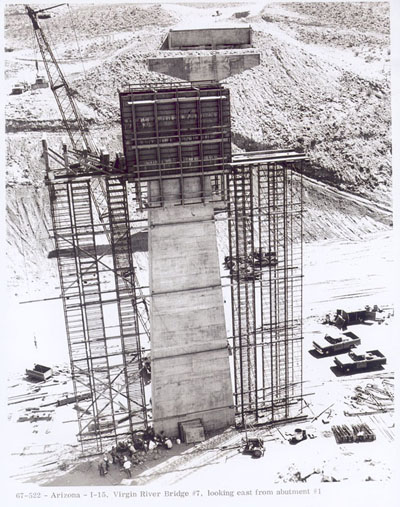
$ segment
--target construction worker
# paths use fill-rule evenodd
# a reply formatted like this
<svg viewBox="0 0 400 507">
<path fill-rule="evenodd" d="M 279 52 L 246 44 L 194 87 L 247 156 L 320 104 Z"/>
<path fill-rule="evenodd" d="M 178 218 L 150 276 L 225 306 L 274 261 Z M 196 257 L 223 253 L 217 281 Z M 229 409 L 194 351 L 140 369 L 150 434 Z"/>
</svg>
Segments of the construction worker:
<svg viewBox="0 0 400 507">
<path fill-rule="evenodd" d="M 115 464 L 116 464 L 117 458 L 117 454 L 115 446 L 114 445 L 111 449 L 110 455 L 111 453 L 112 463 Z"/>
<path fill-rule="evenodd" d="M 131 457 L 133 457 L 135 455 L 136 451 L 135 447 L 133 443 L 134 442 L 128 441 L 128 448 L 130 456 Z"/>
<path fill-rule="evenodd" d="M 103 460 L 104 462 L 105 469 L 105 473 L 108 473 L 110 465 L 109 458 L 107 454 L 104 454 Z"/>
<path fill-rule="evenodd" d="M 105 476 L 105 473 L 104 464 L 103 460 L 101 460 L 98 465 L 98 468 L 100 476 Z"/>
<path fill-rule="evenodd" d="M 128 478 L 130 478 L 132 477 L 131 472 L 131 468 L 132 464 L 130 460 L 125 456 L 124 457 L 124 462 L 123 467 L 126 473 Z"/>
</svg>

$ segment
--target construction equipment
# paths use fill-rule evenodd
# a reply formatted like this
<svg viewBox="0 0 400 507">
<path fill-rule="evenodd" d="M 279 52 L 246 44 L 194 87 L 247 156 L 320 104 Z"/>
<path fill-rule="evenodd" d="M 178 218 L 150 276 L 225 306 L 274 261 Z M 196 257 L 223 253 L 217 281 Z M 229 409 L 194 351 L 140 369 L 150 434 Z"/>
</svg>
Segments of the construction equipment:
<svg viewBox="0 0 400 507">
<path fill-rule="evenodd" d="M 39 14 L 64 4 L 60 4 L 46 9 L 34 10 L 28 5 L 25 6 L 28 15 L 32 21 L 34 32 L 41 54 L 48 78 L 51 90 L 52 90 L 73 148 L 76 149 L 86 150 L 93 153 L 97 151 L 89 133 L 88 133 L 83 120 L 73 98 L 73 93 L 65 78 L 43 31 L 39 24 L 38 19 Z"/>
<path fill-rule="evenodd" d="M 199 419 L 195 419 L 178 423 L 179 435 L 182 442 L 189 443 L 193 443 L 200 442 L 205 440 L 205 432 L 203 423 L 202 419 L 198 418 Z"/>
<path fill-rule="evenodd" d="M 300 428 L 298 428 L 294 430 L 294 436 L 288 440 L 291 445 L 295 445 L 302 441 L 307 439 L 307 432 L 304 430 Z"/>
<path fill-rule="evenodd" d="M 348 351 L 361 343 L 360 337 L 351 332 L 345 332 L 337 337 L 326 334 L 323 339 L 328 343 L 319 343 L 313 340 L 313 346 L 316 351 L 321 355 L 329 355 L 335 353 Z"/>
<path fill-rule="evenodd" d="M 245 438 L 242 439 L 242 445 L 238 450 L 244 455 L 250 455 L 254 458 L 259 458 L 263 456 L 265 451 L 264 446 L 264 442 L 262 438 L 258 436 L 249 437 L 248 433 L 248 429 L 254 433 L 254 427 L 251 423 L 249 426 L 245 423 Z"/>
<path fill-rule="evenodd" d="M 382 311 L 378 306 L 379 305 L 375 305 L 371 308 L 368 304 L 364 310 L 357 311 L 351 312 L 347 312 L 343 310 L 338 309 L 335 315 L 332 320 L 327 321 L 326 323 L 332 324 L 342 330 L 346 329 L 348 325 L 363 324 L 369 325 L 376 321 L 380 322 L 385 319 L 382 315 L 377 315 L 382 313 Z"/>
<path fill-rule="evenodd" d="M 11 95 L 18 95 L 22 94 L 27 91 L 28 91 L 29 87 L 27 83 L 25 82 L 21 82 L 17 83 L 13 86 L 11 91 Z"/>
<path fill-rule="evenodd" d="M 254 262 L 257 267 L 261 267 L 276 266 L 278 263 L 276 252 L 270 251 L 269 252 L 265 252 L 261 249 L 256 249 L 253 256 L 254 258 Z"/>
<path fill-rule="evenodd" d="M 44 76 L 38 74 L 36 77 L 35 84 L 34 82 L 31 86 L 31 89 L 34 90 L 43 88 L 47 88 L 49 87 L 49 83 L 48 82 L 45 78 Z"/>
<path fill-rule="evenodd" d="M 240 256 L 236 258 L 232 258 L 231 256 L 226 256 L 224 260 L 224 267 L 230 271 L 231 275 L 235 276 L 239 273 L 241 277 L 245 280 L 259 279 L 261 276 L 261 269 L 270 266 L 276 266 L 278 262 L 275 252 L 264 252 L 260 249 L 256 249 L 253 254 L 246 257 Z"/>
<path fill-rule="evenodd" d="M 384 365 L 387 361 L 385 356 L 378 350 L 370 350 L 362 354 L 354 352 L 350 352 L 346 357 L 342 359 L 336 356 L 334 360 L 335 365 L 339 367 L 343 371 L 347 373 L 353 372 L 361 370 L 369 370 Z"/>
<path fill-rule="evenodd" d="M 47 80 L 44 75 L 39 74 L 39 69 L 38 62 L 36 59 L 35 63 L 36 71 L 36 78 L 35 83 L 31 84 L 31 89 L 34 90 L 42 88 L 48 88 L 49 84 Z"/>
<path fill-rule="evenodd" d="M 52 377 L 53 373 L 52 369 L 49 367 L 38 364 L 35 364 L 33 369 L 26 369 L 26 375 L 31 378 L 35 380 L 44 381 Z"/>
<path fill-rule="evenodd" d="M 241 453 L 244 455 L 250 455 L 254 458 L 259 458 L 263 456 L 265 452 L 264 443 L 262 439 L 258 437 L 254 438 L 248 438 L 247 435 L 244 442 L 244 446 L 241 449 Z"/>
<path fill-rule="evenodd" d="M 81 116 L 72 91 L 59 66 L 54 54 L 38 21 L 38 14 L 65 4 L 60 4 L 56 6 L 34 11 L 29 5 L 25 6 L 32 23 L 37 42 L 40 50 L 50 86 L 55 98 L 73 149 L 77 151 L 83 150 L 93 155 L 89 162 L 105 172 L 111 171 L 115 167 L 123 162 L 123 157 L 119 154 L 114 162 L 110 161 L 107 153 L 99 150 Z M 110 243 L 109 232 L 105 225 L 107 218 L 106 202 L 107 198 L 104 182 L 101 178 L 93 178 L 90 187 L 91 196 L 100 221 L 103 225 L 105 234 Z M 148 304 L 141 291 L 140 286 L 135 274 L 136 291 L 140 297 L 137 307 L 139 319 L 146 335 L 150 341 Z M 39 66 L 35 63 L 37 71 Z M 86 158 L 85 164 L 89 163 Z"/>
</svg>

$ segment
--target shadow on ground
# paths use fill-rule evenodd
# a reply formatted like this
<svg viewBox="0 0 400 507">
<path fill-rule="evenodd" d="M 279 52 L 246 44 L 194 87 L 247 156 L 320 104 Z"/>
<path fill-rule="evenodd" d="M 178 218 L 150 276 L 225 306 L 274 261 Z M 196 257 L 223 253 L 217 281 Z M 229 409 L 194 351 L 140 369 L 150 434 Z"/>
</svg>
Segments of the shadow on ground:
<svg viewBox="0 0 400 507">
<path fill-rule="evenodd" d="M 334 373 L 336 377 L 351 376 L 363 374 L 375 371 L 383 371 L 384 367 L 380 365 L 376 367 L 368 369 L 369 370 L 361 369 L 357 371 L 349 372 L 345 372 L 340 369 L 336 366 L 334 366 L 330 368 L 333 373 Z"/>
<path fill-rule="evenodd" d="M 349 350 L 337 351 L 332 352 L 323 354 L 324 355 L 319 354 L 316 350 L 312 349 L 311 349 L 308 351 L 311 356 L 317 359 L 321 359 L 325 358 L 332 357 L 340 355 L 343 355 L 349 352 Z"/>
</svg>

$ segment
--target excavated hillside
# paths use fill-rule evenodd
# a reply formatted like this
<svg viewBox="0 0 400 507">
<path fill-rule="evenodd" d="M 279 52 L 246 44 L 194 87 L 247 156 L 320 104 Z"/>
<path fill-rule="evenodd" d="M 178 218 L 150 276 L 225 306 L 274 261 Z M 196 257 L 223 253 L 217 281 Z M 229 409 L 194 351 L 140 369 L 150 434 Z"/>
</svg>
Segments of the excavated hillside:
<svg viewBox="0 0 400 507">
<path fill-rule="evenodd" d="M 72 88 L 81 111 L 99 145 L 105 145 L 111 152 L 122 151 L 118 91 L 129 83 L 168 82 L 170 78 L 147 71 L 146 58 L 167 55 L 158 49 L 169 28 L 186 27 L 201 23 L 216 26 L 250 24 L 254 32 L 254 52 L 261 52 L 261 66 L 225 80 L 231 91 L 232 128 L 235 151 L 289 147 L 305 150 L 310 161 L 306 168 L 305 195 L 305 241 L 362 238 L 367 233 L 390 229 L 391 225 L 391 145 L 389 3 L 346 3 L 325 3 L 249 4 L 249 14 L 239 18 L 234 13 L 243 10 L 238 3 L 220 5 L 220 16 L 214 16 L 216 7 L 205 4 L 167 4 L 141 7 L 131 4 L 62 6 L 41 23 Z M 43 262 L 51 248 L 48 238 L 49 221 L 47 195 L 43 182 L 43 169 L 40 158 L 40 139 L 45 132 L 50 145 L 57 146 L 65 133 L 51 90 L 43 89 L 7 97 L 6 106 L 8 255 L 10 259 L 10 284 L 17 289 L 27 280 L 34 281 L 48 276 L 49 262 Z M 10 5 L 5 11 L 5 70 L 8 89 L 21 80 L 35 81 L 35 60 L 40 58 L 32 33 L 31 23 L 22 5 Z"/>
</svg>

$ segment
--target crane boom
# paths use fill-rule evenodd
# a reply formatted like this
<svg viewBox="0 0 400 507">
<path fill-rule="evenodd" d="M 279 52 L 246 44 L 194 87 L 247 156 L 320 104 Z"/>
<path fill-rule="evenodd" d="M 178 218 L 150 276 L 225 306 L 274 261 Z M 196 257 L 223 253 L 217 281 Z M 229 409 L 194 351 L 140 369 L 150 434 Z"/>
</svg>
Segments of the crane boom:
<svg viewBox="0 0 400 507">
<path fill-rule="evenodd" d="M 65 78 L 43 31 L 38 22 L 37 13 L 42 11 L 36 11 L 28 5 L 25 5 L 28 15 L 32 22 L 35 35 L 45 67 L 51 89 L 55 97 L 65 127 L 69 136 L 73 149 L 78 150 L 86 150 L 91 153 L 99 153 L 87 130 L 74 100 L 72 92 Z"/>
</svg>

